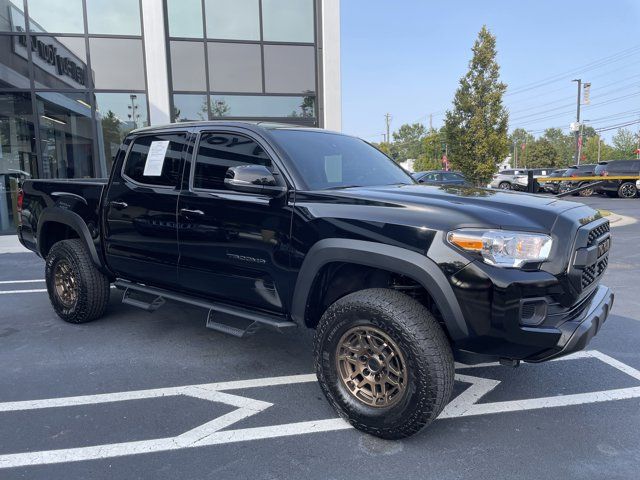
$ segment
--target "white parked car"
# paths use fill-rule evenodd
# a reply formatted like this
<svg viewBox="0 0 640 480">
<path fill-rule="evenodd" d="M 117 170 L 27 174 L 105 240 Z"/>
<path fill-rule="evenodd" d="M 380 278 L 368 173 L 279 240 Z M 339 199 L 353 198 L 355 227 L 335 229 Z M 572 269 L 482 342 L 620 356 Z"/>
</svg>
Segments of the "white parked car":
<svg viewBox="0 0 640 480">
<path fill-rule="evenodd" d="M 490 188 L 496 188 L 506 190 L 526 190 L 528 181 L 527 176 L 527 170 L 521 169 L 507 169 L 493 175 L 493 178 L 491 182 L 488 186 Z"/>
</svg>

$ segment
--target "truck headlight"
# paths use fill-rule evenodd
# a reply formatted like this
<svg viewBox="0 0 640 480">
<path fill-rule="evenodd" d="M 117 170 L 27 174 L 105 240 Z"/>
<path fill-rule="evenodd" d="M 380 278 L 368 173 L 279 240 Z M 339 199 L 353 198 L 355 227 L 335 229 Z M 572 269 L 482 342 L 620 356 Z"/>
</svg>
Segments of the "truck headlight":
<svg viewBox="0 0 640 480">
<path fill-rule="evenodd" d="M 549 235 L 500 230 L 461 229 L 447 233 L 447 241 L 451 244 L 468 252 L 479 255 L 485 263 L 500 267 L 513 267 L 517 268 L 528 262 L 540 262 L 548 259 L 553 241 Z"/>
</svg>

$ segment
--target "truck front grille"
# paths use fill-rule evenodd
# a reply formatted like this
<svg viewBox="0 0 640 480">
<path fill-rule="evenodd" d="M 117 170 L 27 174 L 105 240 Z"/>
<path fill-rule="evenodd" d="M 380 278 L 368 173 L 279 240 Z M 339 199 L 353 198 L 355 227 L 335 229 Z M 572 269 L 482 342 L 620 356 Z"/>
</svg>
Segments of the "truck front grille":
<svg viewBox="0 0 640 480">
<path fill-rule="evenodd" d="M 607 254 L 595 263 L 587 267 L 585 267 L 582 273 L 581 282 L 582 289 L 586 288 L 590 285 L 598 278 L 603 274 L 607 267 L 608 263 L 608 256 Z"/>
<path fill-rule="evenodd" d="M 606 234 L 610 232 L 610 225 L 608 221 L 593 229 L 589 232 L 587 245 L 588 247 L 594 245 L 599 238 Z"/>
<path fill-rule="evenodd" d="M 588 230 L 587 227 L 579 230 L 576 242 L 576 251 L 574 264 L 571 270 L 575 286 L 581 292 L 591 286 L 603 275 L 607 268 L 610 242 L 610 223 L 606 220 L 602 220 L 598 225 Z"/>
</svg>

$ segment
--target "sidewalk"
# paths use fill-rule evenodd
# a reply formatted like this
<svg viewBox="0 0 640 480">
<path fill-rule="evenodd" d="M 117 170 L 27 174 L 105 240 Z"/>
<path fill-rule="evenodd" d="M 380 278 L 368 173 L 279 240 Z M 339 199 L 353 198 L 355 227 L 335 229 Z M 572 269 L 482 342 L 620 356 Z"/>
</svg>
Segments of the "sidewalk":
<svg viewBox="0 0 640 480">
<path fill-rule="evenodd" d="M 28 253 L 29 251 L 20 244 L 16 235 L 0 235 L 0 254 L 13 253 Z"/>
</svg>

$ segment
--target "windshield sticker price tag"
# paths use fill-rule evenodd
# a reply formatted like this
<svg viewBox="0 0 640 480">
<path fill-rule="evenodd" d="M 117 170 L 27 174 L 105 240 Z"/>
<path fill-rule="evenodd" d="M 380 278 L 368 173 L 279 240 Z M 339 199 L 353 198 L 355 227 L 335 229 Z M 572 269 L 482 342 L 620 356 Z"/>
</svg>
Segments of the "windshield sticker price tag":
<svg viewBox="0 0 640 480">
<path fill-rule="evenodd" d="M 161 176 L 165 158 L 167 149 L 170 141 L 153 141 L 150 146 L 143 174 L 145 176 Z"/>
</svg>

